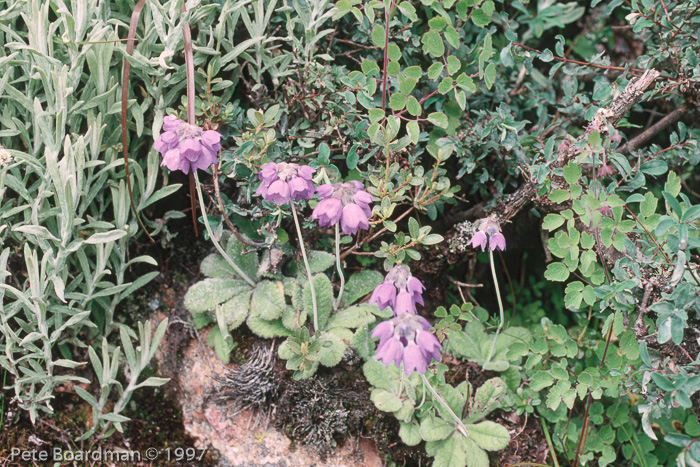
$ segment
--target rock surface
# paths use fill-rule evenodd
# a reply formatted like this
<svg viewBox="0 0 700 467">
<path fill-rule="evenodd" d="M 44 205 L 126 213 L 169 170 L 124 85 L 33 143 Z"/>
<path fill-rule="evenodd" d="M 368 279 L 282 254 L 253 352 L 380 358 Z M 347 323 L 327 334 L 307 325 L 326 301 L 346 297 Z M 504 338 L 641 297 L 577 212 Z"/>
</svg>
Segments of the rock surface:
<svg viewBox="0 0 700 467">
<path fill-rule="evenodd" d="M 260 466 L 279 467 L 343 466 L 381 467 L 383 463 L 372 441 L 364 439 L 347 441 L 324 460 L 312 449 L 306 446 L 293 446 L 292 441 L 282 433 L 262 422 L 255 425 L 256 414 L 246 411 L 236 414 L 234 410 L 209 400 L 216 387 L 215 375 L 223 375 L 228 365 L 223 364 L 206 342 L 206 331 L 188 343 L 178 360 L 179 366 L 174 378 L 178 387 L 177 395 L 183 411 L 183 420 L 187 433 L 197 440 L 197 448 L 215 449 L 219 455 L 219 466 L 254 467 Z"/>
</svg>

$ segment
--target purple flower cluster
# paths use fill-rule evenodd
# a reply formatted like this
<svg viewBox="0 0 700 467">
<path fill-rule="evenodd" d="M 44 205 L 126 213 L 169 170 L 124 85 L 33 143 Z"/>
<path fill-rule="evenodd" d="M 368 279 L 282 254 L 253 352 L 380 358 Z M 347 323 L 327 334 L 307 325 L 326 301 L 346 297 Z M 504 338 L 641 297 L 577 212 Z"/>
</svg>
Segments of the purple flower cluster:
<svg viewBox="0 0 700 467">
<path fill-rule="evenodd" d="M 379 337 L 380 341 L 375 354 L 375 358 L 380 359 L 386 366 L 393 361 L 399 368 L 403 362 L 404 372 L 410 376 L 415 371 L 424 374 L 431 360 L 440 361 L 440 344 L 436 337 L 430 332 L 430 325 L 426 319 L 416 314 L 416 304 L 424 305 L 422 294 L 425 288 L 420 280 L 412 276 L 408 268 L 402 265 L 397 265 L 390 270 L 383 283 L 375 288 L 370 299 L 369 304 L 376 304 L 381 310 L 390 306 L 395 313 L 395 317 L 376 326 L 372 333 L 372 337 Z"/>
<path fill-rule="evenodd" d="M 372 337 L 379 338 L 380 340 L 375 356 L 387 366 L 393 361 L 399 368 L 402 362 L 405 373 L 410 376 L 414 371 L 425 373 L 431 360 L 440 361 L 440 344 L 436 337 L 429 331 L 430 325 L 425 318 L 411 313 L 402 313 L 390 320 L 383 322 L 376 326 L 372 332 Z"/>
<path fill-rule="evenodd" d="M 270 162 L 262 166 L 262 170 L 258 173 L 258 177 L 262 182 L 255 194 L 261 195 L 267 201 L 275 204 L 279 206 L 285 205 L 291 201 L 298 201 L 312 198 L 316 190 L 312 177 L 317 170 L 307 165 L 300 165 L 293 163 L 274 163 Z"/>
<path fill-rule="evenodd" d="M 396 315 L 407 313 L 416 314 L 416 304 L 424 305 L 422 293 L 425 288 L 420 280 L 412 276 L 407 266 L 397 265 L 388 273 L 383 283 L 379 285 L 375 288 L 369 301 L 370 304 L 376 304 L 382 310 L 388 307 L 392 308 Z"/>
<path fill-rule="evenodd" d="M 471 243 L 473 248 L 481 247 L 482 251 L 486 250 L 487 244 L 491 251 L 496 250 L 506 250 L 505 238 L 501 232 L 500 225 L 496 218 L 490 217 L 481 220 L 478 230 L 472 238 Z"/>
<path fill-rule="evenodd" d="M 187 174 L 190 170 L 205 169 L 216 162 L 218 152 L 221 148 L 220 140 L 222 136 L 217 131 L 209 130 L 205 131 L 200 127 L 189 124 L 169 114 L 164 118 L 163 127 L 163 133 L 155 140 L 154 147 L 163 157 L 162 164 L 172 171 L 179 170 Z"/>
<path fill-rule="evenodd" d="M 357 181 L 350 181 L 345 183 L 325 184 L 318 188 L 318 194 L 322 199 L 313 211 L 312 218 L 318 221 L 320 226 L 332 226 L 340 222 L 341 228 L 346 235 L 355 234 L 360 229 L 369 230 L 369 219 L 371 215 L 371 209 L 369 205 L 372 201 L 372 196 L 364 190 L 364 185 Z"/>
</svg>

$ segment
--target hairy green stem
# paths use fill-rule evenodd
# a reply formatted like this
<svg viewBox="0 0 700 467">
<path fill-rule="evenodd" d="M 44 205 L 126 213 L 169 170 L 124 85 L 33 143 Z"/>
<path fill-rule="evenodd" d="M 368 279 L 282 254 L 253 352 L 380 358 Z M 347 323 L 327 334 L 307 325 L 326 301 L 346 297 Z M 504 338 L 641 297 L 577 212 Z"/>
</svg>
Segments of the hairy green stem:
<svg viewBox="0 0 700 467">
<path fill-rule="evenodd" d="M 304 244 L 301 228 L 296 211 L 293 201 L 290 200 L 291 209 L 298 236 L 299 245 L 302 255 L 304 261 L 312 297 L 312 301 L 314 324 L 314 331 L 319 332 L 317 304 L 315 291 L 312 278 L 306 250 Z"/>
<path fill-rule="evenodd" d="M 496 273 L 494 260 L 493 256 L 493 252 L 489 247 L 489 257 L 491 270 L 499 307 L 500 319 L 499 325 L 496 332 L 488 357 L 486 361 L 489 362 L 493 355 L 495 348 L 498 336 L 502 328 L 504 321 L 504 311 L 499 287 L 498 280 Z"/>
<path fill-rule="evenodd" d="M 467 438 L 469 438 L 468 432 L 466 427 L 463 422 L 454 412 L 449 406 L 445 400 L 438 394 L 432 386 L 427 379 L 424 374 L 421 374 L 421 377 L 425 385 L 430 391 L 434 399 L 438 401 L 448 412 L 455 422 L 459 431 Z"/>
<path fill-rule="evenodd" d="M 342 295 L 344 290 L 345 280 L 341 265 L 340 248 L 340 236 L 339 223 L 336 223 L 335 228 L 335 242 L 336 264 L 337 269 L 340 279 L 340 287 L 338 295 L 334 305 L 334 308 L 337 310 L 341 304 Z"/>
<path fill-rule="evenodd" d="M 255 287 L 256 283 L 242 271 L 240 267 L 234 262 L 219 243 L 214 234 L 208 221 L 208 219 L 201 189 L 201 185 L 196 170 L 193 170 L 193 174 L 195 182 L 201 211 L 202 211 L 202 216 L 206 229 L 213 244 L 227 262 L 236 272 L 240 277 L 252 287 Z"/>
</svg>

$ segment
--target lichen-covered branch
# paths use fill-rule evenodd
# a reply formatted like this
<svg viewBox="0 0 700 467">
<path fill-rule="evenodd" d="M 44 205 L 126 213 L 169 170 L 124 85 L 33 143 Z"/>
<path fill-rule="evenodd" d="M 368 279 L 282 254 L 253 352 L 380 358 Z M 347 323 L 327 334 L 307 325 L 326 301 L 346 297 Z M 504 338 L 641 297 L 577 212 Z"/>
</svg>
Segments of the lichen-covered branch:
<svg viewBox="0 0 700 467">
<path fill-rule="evenodd" d="M 584 133 L 577 138 L 576 142 L 586 141 L 592 131 L 598 131 L 604 135 L 621 120 L 633 106 L 641 100 L 644 94 L 653 84 L 660 75 L 658 71 L 651 69 L 638 78 L 633 78 L 619 96 L 613 100 L 608 107 L 599 109 Z M 487 207 L 487 203 L 481 203 L 469 209 L 458 215 L 456 221 L 461 223 L 495 214 L 503 221 L 511 219 L 527 205 L 537 198 L 537 189 L 534 181 L 528 180 L 513 193 L 504 196 L 497 200 L 493 206 Z M 563 167 L 582 152 L 575 143 L 562 145 L 556 161 L 552 163 L 552 168 Z M 470 231 L 457 225 L 448 236 L 448 242 L 452 251 L 459 250 L 468 243 L 462 237 Z"/>
</svg>

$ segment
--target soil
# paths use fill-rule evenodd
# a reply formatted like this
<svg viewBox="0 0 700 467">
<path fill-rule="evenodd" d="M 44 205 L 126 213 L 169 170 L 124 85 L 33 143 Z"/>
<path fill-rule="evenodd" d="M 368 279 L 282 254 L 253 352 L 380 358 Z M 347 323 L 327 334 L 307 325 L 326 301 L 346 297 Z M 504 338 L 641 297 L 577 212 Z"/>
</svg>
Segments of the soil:
<svg viewBox="0 0 700 467">
<path fill-rule="evenodd" d="M 499 422 L 508 428 L 511 435 L 511 441 L 507 447 L 503 450 L 495 453 L 489 453 L 492 465 L 502 466 L 504 467 L 525 462 L 530 462 L 534 464 L 550 465 L 551 461 L 550 454 L 540 423 L 536 418 L 510 413 L 496 412 L 499 417 Z"/>
</svg>

